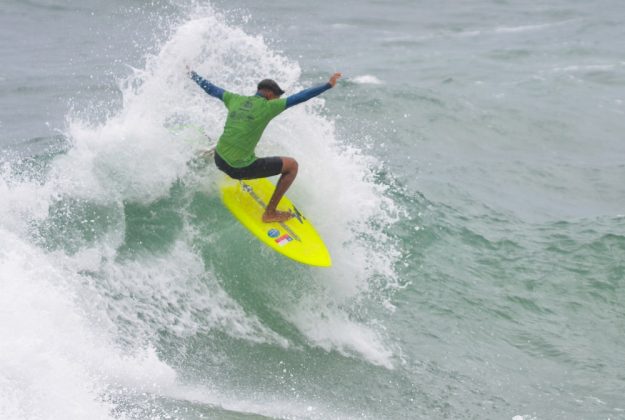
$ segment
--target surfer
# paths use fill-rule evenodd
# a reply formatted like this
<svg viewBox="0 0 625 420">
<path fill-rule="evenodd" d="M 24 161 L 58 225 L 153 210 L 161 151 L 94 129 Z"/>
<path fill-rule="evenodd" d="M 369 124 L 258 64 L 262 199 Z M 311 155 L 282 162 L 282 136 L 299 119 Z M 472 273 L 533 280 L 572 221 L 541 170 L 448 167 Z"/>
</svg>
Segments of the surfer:
<svg viewBox="0 0 625 420">
<path fill-rule="evenodd" d="M 223 132 L 217 144 L 214 156 L 215 162 L 219 169 L 234 179 L 252 179 L 269 177 L 280 174 L 280 178 L 262 217 L 263 222 L 280 222 L 288 220 L 294 216 L 291 212 L 276 211 L 277 205 L 296 177 L 298 170 L 298 162 L 292 157 L 271 157 L 257 158 L 254 152 L 264 130 L 270 121 L 286 109 L 306 101 L 334 87 L 342 73 L 334 73 L 325 84 L 303 90 L 286 98 L 280 98 L 285 93 L 274 80 L 266 79 L 259 82 L 255 96 L 244 96 L 229 92 L 213 84 L 193 71 L 189 71 L 189 75 L 206 93 L 223 101 L 228 110 L 228 113 Z"/>
</svg>

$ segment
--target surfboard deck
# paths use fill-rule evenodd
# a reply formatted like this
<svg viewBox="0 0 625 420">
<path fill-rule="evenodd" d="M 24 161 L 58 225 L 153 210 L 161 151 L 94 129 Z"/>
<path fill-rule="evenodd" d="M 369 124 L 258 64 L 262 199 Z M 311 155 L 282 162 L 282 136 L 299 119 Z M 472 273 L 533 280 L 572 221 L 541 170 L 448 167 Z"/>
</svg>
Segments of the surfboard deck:
<svg viewBox="0 0 625 420">
<path fill-rule="evenodd" d="M 331 267 L 331 257 L 325 245 L 313 226 L 285 195 L 277 207 L 279 211 L 290 211 L 295 214 L 295 217 L 285 222 L 264 223 L 261 218 L 266 206 L 276 187 L 267 179 L 243 180 L 235 180 L 225 176 L 219 186 L 222 200 L 226 208 L 255 236 L 262 242 L 274 250 L 294 260 L 304 264 L 323 267 Z"/>
</svg>

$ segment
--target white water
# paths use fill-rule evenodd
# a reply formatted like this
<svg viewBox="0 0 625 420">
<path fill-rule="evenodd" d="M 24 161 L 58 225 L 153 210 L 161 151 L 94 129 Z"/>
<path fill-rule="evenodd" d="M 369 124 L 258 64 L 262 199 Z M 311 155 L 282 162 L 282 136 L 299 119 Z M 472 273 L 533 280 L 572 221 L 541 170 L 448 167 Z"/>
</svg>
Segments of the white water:
<svg viewBox="0 0 625 420">
<path fill-rule="evenodd" d="M 123 353 L 115 344 L 107 329 L 93 329 L 94 314 L 76 297 L 81 281 L 80 275 L 64 269 L 51 256 L 27 244 L 4 230 L 0 230 L 2 237 L 0 244 L 0 304 L 2 308 L 0 312 L 0 396 L 0 411 L 4 419 L 66 418 L 70 419 L 93 418 L 109 418 L 110 405 L 100 399 L 107 386 L 131 386 L 135 389 L 154 392 L 160 387 L 175 380 L 175 373 L 158 359 L 151 347 L 138 348 L 134 353 Z"/>
<path fill-rule="evenodd" d="M 125 238 L 124 204 L 130 202 L 148 204 L 168 194 L 173 183 L 181 179 L 203 191 L 217 179 L 214 168 L 199 175 L 189 171 L 187 163 L 198 150 L 211 145 L 202 139 L 184 139 L 166 127 L 173 121 L 199 125 L 211 138 L 219 137 L 225 115 L 224 105 L 203 93 L 184 73 L 187 64 L 217 84 L 235 92 L 253 94 L 256 81 L 269 76 L 279 81 L 289 94 L 314 82 L 300 80 L 300 66 L 272 51 L 263 40 L 228 25 L 210 7 L 195 11 L 194 18 L 177 27 L 157 55 L 148 57 L 144 67 L 119 84 L 124 96 L 123 106 L 101 125 L 91 125 L 69 114 L 66 134 L 72 145 L 68 152 L 54 159 L 43 183 L 17 178 L 9 164 L 0 177 L 0 413 L 2 418 L 109 418 L 112 412 L 111 391 L 127 389 L 192 399 L 196 391 L 183 387 L 175 370 L 159 359 L 152 340 L 159 329 L 183 337 L 214 329 L 248 341 L 287 347 L 291 344 L 230 298 L 190 244 L 195 228 L 187 226 L 173 248 L 162 254 L 138 256 L 131 260 L 119 260 L 117 253 Z M 283 315 L 308 339 L 310 345 L 392 368 L 394 356 L 380 329 L 353 319 L 347 309 L 381 287 L 369 281 L 377 272 L 392 278 L 396 252 L 380 231 L 369 226 L 372 220 L 384 223 L 397 211 L 369 175 L 378 162 L 339 142 L 331 117 L 324 115 L 324 99 L 315 99 L 278 117 L 266 131 L 258 155 L 284 154 L 296 157 L 300 163 L 300 174 L 290 193 L 325 238 L 336 266 L 329 270 L 307 271 L 313 283 L 309 296 L 284 304 Z M 63 200 L 99 206 L 106 211 L 106 228 L 90 242 L 80 243 L 77 250 L 47 250 L 42 246 L 41 227 L 48 221 L 50 209 Z M 284 402 L 279 415 L 308 406 Z M 378 246 L 371 249 L 360 236 L 376 235 Z M 223 406 L 241 407 L 236 398 L 227 393 Z M 248 403 L 257 412 L 267 412 L 262 403 Z M 94 220 L 74 219 L 70 212 L 67 220 L 88 225 Z"/>
</svg>

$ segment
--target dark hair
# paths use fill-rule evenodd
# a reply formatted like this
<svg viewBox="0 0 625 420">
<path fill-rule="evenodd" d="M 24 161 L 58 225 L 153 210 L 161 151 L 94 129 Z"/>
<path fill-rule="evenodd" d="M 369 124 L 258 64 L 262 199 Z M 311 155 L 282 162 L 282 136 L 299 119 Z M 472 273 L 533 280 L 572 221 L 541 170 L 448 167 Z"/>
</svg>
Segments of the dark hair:
<svg viewBox="0 0 625 420">
<path fill-rule="evenodd" d="M 285 93 L 284 92 L 274 80 L 270 79 L 264 79 L 258 83 L 258 85 L 257 89 L 260 90 L 268 90 L 272 92 L 278 96 L 280 96 Z"/>
</svg>

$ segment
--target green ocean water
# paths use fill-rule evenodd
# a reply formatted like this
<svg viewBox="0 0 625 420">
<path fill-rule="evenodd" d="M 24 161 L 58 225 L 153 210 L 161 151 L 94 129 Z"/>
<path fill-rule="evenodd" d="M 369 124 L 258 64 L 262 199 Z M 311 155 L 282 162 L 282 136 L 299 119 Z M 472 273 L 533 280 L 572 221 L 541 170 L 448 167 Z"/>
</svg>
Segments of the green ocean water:
<svg viewBox="0 0 625 420">
<path fill-rule="evenodd" d="M 622 3 L 610 0 L 596 2 L 412 1 L 299 4 L 295 2 L 80 2 L 53 0 L 5 1 L 0 7 L 0 384 L 1 419 L 264 419 L 625 419 L 625 307 L 625 148 L 622 141 L 625 92 Z M 220 136 L 226 109 L 184 77 L 186 64 L 228 91 L 252 94 L 259 79 L 272 76 L 289 94 L 324 81 L 335 71 L 344 72 L 343 82 L 320 98 L 288 111 L 269 125 L 257 154 L 295 156 L 301 171 L 289 194 L 324 237 L 335 263 L 329 270 L 302 266 L 267 249 L 236 222 L 220 202 L 216 186 L 219 175 L 214 165 L 197 156 Z"/>
</svg>

